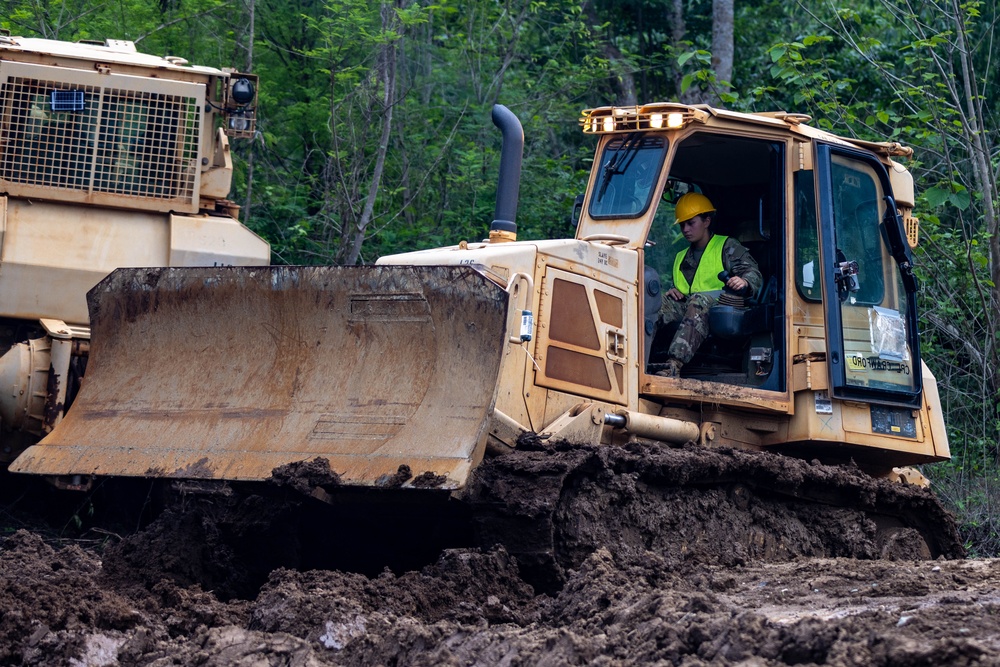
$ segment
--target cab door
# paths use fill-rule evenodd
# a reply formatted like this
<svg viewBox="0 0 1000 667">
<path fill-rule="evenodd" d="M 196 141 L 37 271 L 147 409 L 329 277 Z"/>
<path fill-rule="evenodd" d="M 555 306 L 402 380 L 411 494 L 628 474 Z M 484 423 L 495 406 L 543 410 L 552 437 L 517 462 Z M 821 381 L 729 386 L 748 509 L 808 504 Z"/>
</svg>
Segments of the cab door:
<svg viewBox="0 0 1000 667">
<path fill-rule="evenodd" d="M 921 380 L 915 291 L 917 286 L 910 272 L 908 249 L 905 245 L 886 170 L 874 155 L 821 143 L 817 148 L 816 167 L 823 268 L 822 284 L 824 295 L 830 387 L 834 398 L 911 407 L 920 407 Z"/>
</svg>

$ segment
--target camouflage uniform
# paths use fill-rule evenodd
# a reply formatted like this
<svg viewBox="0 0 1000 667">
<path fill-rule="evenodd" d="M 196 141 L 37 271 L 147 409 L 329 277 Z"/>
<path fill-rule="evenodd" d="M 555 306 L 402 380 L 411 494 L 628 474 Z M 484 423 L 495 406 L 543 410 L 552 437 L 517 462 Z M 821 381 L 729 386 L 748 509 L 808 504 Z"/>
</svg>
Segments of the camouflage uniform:
<svg viewBox="0 0 1000 667">
<path fill-rule="evenodd" d="M 668 350 L 668 357 L 685 364 L 691 360 L 709 333 L 708 311 L 718 301 L 715 293 L 694 293 L 682 301 L 675 301 L 668 296 L 665 289 L 662 295 L 662 303 L 657 324 L 658 328 L 673 322 L 681 322 Z M 723 267 L 731 274 L 743 278 L 752 290 L 753 295 L 759 295 L 763 281 L 758 265 L 747 249 L 734 238 L 730 236 L 725 242 L 722 253 Z M 689 250 L 681 263 L 681 272 L 691 284 L 704 251 Z"/>
</svg>

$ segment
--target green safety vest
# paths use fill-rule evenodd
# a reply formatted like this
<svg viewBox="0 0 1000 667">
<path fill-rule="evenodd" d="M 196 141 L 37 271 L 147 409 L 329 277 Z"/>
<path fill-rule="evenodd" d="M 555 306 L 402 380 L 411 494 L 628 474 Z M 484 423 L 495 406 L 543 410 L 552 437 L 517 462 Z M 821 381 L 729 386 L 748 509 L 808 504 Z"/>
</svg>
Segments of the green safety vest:
<svg viewBox="0 0 1000 667">
<path fill-rule="evenodd" d="M 673 272 L 673 278 L 674 286 L 686 296 L 695 293 L 721 291 L 725 284 L 718 279 L 718 274 L 724 270 L 722 255 L 723 247 L 728 237 L 720 235 L 714 235 L 704 250 L 700 261 L 695 273 L 693 285 L 689 285 L 680 268 L 689 248 L 677 253 L 674 263 Z"/>
</svg>

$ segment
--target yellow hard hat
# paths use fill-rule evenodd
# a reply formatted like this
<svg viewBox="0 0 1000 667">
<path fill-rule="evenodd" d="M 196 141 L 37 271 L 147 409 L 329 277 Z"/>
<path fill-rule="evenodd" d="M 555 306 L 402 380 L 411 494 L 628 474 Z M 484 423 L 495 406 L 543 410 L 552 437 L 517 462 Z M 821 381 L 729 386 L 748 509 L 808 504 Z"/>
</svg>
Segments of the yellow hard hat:
<svg viewBox="0 0 1000 667">
<path fill-rule="evenodd" d="M 691 219 L 696 216 L 708 213 L 714 213 L 716 210 L 709 199 L 703 194 L 694 192 L 690 192 L 678 198 L 675 208 L 676 223 L 678 224 Z"/>
</svg>

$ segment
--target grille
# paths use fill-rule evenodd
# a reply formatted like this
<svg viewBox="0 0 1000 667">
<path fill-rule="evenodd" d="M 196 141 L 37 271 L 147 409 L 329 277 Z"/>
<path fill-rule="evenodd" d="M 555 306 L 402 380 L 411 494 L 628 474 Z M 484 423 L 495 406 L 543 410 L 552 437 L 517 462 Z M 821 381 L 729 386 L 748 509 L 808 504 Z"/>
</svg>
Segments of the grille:
<svg viewBox="0 0 1000 667">
<path fill-rule="evenodd" d="M 199 139 L 200 108 L 196 98 L 150 92 L 131 91 L 17 77 L 12 77 L 0 87 L 0 180 L 19 185 L 108 194 L 148 200 L 194 201 Z"/>
</svg>

